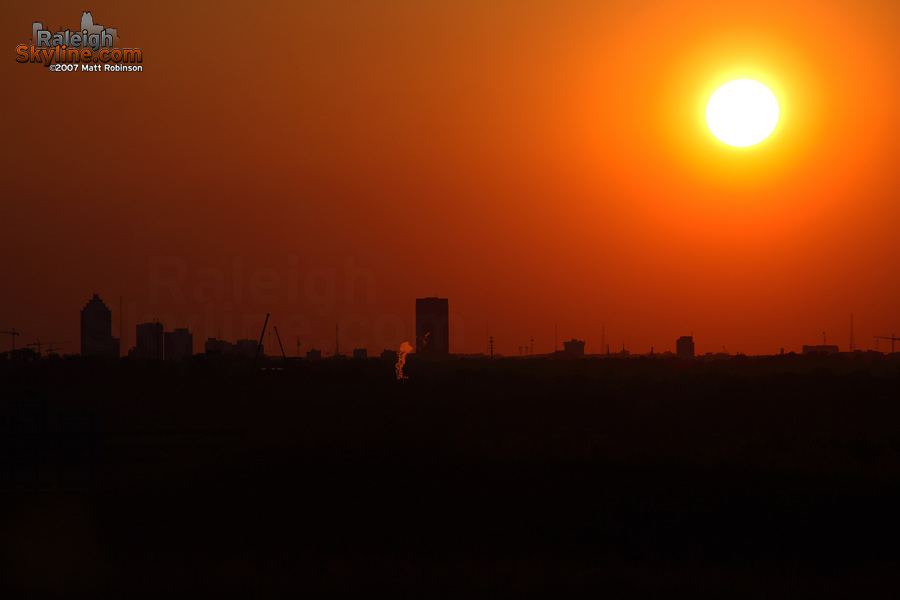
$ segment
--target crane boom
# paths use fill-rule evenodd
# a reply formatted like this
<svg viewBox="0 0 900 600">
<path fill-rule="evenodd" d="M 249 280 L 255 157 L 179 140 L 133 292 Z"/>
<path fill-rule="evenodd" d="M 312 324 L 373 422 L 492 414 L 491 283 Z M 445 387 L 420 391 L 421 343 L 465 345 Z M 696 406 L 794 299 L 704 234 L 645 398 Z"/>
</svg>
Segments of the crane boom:
<svg viewBox="0 0 900 600">
<path fill-rule="evenodd" d="M 37 347 L 37 351 L 40 356 L 41 352 L 41 348 L 45 345 L 50 347 L 49 352 L 52 352 L 52 346 L 55 344 L 66 344 L 71 343 L 67 341 L 59 342 L 41 342 L 39 338 L 34 343 L 26 344 L 27 347 Z"/>
<path fill-rule="evenodd" d="M 14 352 L 15 348 L 15 337 L 21 334 L 15 330 L 15 327 L 10 330 L 6 331 L 0 331 L 0 334 L 7 334 L 11 336 L 11 348 Z"/>
<path fill-rule="evenodd" d="M 267 325 L 270 315 L 268 312 L 265 319 L 263 328 L 258 345 L 255 358 L 259 359 L 258 358 L 259 352 L 262 347 L 263 342 Z"/>
<path fill-rule="evenodd" d="M 877 339 L 881 339 L 890 340 L 891 342 L 891 353 L 894 353 L 894 344 L 896 341 L 900 341 L 900 338 L 896 337 L 893 333 L 889 336 L 873 336 Z"/>
<path fill-rule="evenodd" d="M 286 357 L 282 343 L 280 339 L 280 336 L 277 329 L 277 326 L 273 326 L 274 332 L 275 330 L 277 341 L 278 339 L 279 346 L 281 350 L 283 358 L 287 358 Z"/>
</svg>

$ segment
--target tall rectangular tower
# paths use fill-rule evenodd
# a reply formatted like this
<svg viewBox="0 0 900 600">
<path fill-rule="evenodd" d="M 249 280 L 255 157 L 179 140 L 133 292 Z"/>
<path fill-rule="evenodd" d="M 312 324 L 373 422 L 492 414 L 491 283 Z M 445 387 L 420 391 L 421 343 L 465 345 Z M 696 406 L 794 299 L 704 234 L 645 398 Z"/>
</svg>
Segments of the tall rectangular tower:
<svg viewBox="0 0 900 600">
<path fill-rule="evenodd" d="M 136 325 L 136 345 L 129 354 L 134 358 L 156 360 L 164 359 L 163 332 L 163 327 L 162 323 L 156 322 Z"/>
<path fill-rule="evenodd" d="M 119 339 L 113 337 L 111 333 L 112 325 L 112 316 L 111 311 L 96 293 L 81 311 L 81 355 L 87 355 L 98 356 L 111 359 L 119 358 Z"/>
<path fill-rule="evenodd" d="M 193 337 L 187 328 L 177 328 L 171 332 L 164 332 L 164 358 L 168 361 L 177 361 L 189 359 L 193 356 Z"/>
<path fill-rule="evenodd" d="M 695 354 L 694 344 L 692 336 L 682 336 L 676 340 L 676 355 L 680 358 L 693 358 Z"/>
<path fill-rule="evenodd" d="M 449 317 L 448 298 L 429 297 L 416 299 L 416 353 L 426 357 L 445 357 L 449 355 Z"/>
</svg>

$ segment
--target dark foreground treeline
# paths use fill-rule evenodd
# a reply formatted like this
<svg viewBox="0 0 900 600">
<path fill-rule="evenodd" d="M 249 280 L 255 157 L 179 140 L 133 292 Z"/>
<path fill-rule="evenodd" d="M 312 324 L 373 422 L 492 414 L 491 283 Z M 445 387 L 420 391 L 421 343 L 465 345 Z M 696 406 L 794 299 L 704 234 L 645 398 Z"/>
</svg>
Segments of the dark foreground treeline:
<svg viewBox="0 0 900 600">
<path fill-rule="evenodd" d="M 197 357 L 191 364 L 105 363 L 76 358 L 0 363 L 0 583 L 7 598 L 53 595 L 101 597 L 235 595 L 244 597 L 370 595 L 385 591 L 404 596 L 670 597 L 688 591 L 695 597 L 891 597 L 897 591 L 900 538 L 900 359 L 865 356 L 743 358 L 710 362 L 644 358 L 556 361 L 537 359 L 407 364 L 408 380 L 396 381 L 392 363 L 382 361 L 216 362 Z"/>
</svg>

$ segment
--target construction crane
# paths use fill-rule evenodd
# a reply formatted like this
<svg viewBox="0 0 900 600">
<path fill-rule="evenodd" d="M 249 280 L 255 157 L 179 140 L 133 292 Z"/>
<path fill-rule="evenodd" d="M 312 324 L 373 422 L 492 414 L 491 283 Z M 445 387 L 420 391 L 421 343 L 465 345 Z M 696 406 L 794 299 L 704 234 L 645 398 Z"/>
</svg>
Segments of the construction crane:
<svg viewBox="0 0 900 600">
<path fill-rule="evenodd" d="M 11 336 L 11 347 L 14 352 L 15 348 L 15 337 L 21 335 L 17 332 L 16 332 L 15 328 L 10 329 L 12 330 L 4 331 L 0 331 L 0 334 L 7 334 Z"/>
<path fill-rule="evenodd" d="M 277 326 L 273 326 L 279 346 L 281 350 L 282 355 L 286 360 L 286 357 L 282 343 L 280 339 L 280 336 L 277 329 Z"/>
<path fill-rule="evenodd" d="M 265 319 L 263 328 L 258 344 L 255 359 L 258 359 L 260 350 L 262 348 L 268 321 L 271 314 L 267 313 Z"/>
<path fill-rule="evenodd" d="M 900 341 L 900 338 L 896 337 L 893 333 L 889 336 L 873 336 L 877 339 L 881 339 L 890 340 L 891 342 L 891 353 L 894 353 L 894 344 L 896 341 Z"/>
<path fill-rule="evenodd" d="M 43 345 L 49 346 L 48 353 L 53 351 L 52 345 L 57 344 L 66 344 L 71 343 L 67 341 L 61 342 L 41 342 L 39 338 L 34 342 L 36 343 L 26 344 L 27 347 L 37 347 L 37 351 L 40 356 L 41 354 L 41 349 Z"/>
</svg>

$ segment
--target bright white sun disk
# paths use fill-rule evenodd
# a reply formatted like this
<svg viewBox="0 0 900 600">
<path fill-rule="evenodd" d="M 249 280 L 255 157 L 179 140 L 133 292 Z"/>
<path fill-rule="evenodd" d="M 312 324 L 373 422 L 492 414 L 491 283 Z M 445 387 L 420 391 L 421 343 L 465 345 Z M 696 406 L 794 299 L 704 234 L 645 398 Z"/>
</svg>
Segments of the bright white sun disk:
<svg viewBox="0 0 900 600">
<path fill-rule="evenodd" d="M 756 144 L 767 138 L 775 129 L 779 116 L 779 105 L 774 95 L 764 84 L 748 79 L 740 79 L 725 84 L 715 91 L 708 103 L 706 113 L 707 124 L 715 137 L 726 144 L 736 147 L 744 147 Z"/>
</svg>

